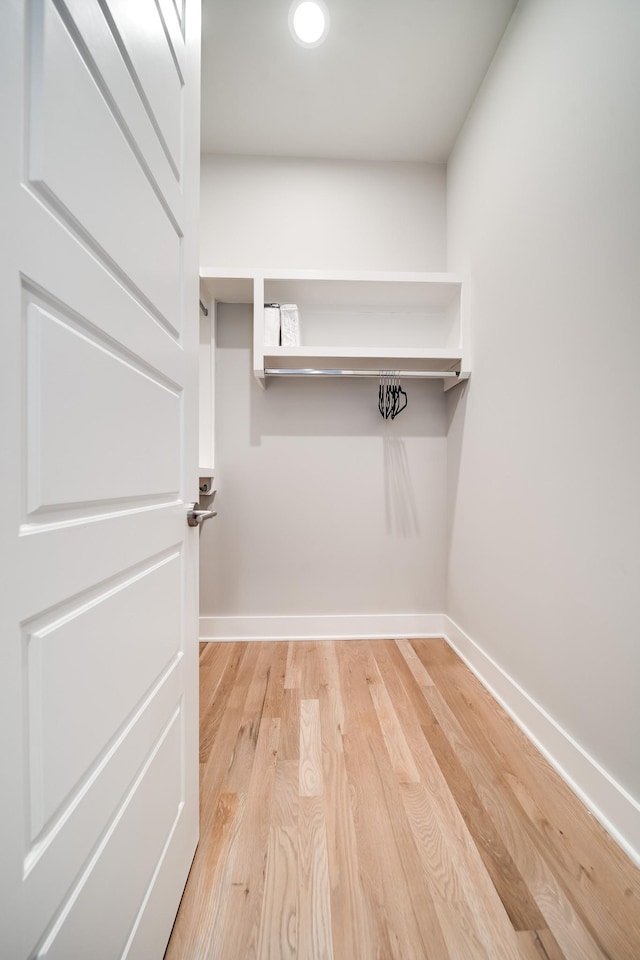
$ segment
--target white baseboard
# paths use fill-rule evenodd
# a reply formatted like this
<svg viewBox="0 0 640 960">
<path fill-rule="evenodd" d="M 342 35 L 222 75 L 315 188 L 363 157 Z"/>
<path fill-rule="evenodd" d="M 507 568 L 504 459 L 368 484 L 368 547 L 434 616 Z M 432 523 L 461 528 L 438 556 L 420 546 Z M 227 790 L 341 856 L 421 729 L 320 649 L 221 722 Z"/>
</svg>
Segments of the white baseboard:
<svg viewBox="0 0 640 960">
<path fill-rule="evenodd" d="M 603 826 L 636 864 L 640 867 L 640 804 L 599 765 L 547 712 L 474 641 L 448 616 L 443 615 L 443 635 L 452 648 L 465 662 L 492 695 L 504 708 Z"/>
<path fill-rule="evenodd" d="M 443 636 L 443 617 L 439 614 L 386 614 L 378 615 L 298 616 L 208 617 L 200 617 L 200 641 L 228 641 L 249 640 L 253 641 L 323 639 L 373 639 L 439 637 Z"/>
</svg>

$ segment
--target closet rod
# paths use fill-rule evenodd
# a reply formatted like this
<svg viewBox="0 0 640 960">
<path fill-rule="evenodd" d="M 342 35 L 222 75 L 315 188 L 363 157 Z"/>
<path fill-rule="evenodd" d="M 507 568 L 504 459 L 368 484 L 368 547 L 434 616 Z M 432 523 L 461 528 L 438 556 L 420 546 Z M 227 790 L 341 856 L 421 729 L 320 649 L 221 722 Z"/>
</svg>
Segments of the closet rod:
<svg viewBox="0 0 640 960">
<path fill-rule="evenodd" d="M 265 368 L 264 373 L 269 376 L 288 376 L 293 377 L 316 376 L 339 377 L 362 377 L 377 378 L 391 374 L 403 379 L 408 378 L 441 379 L 446 378 L 459 378 L 459 372 L 451 371 L 390 370 L 392 369 L 377 370 L 343 369 L 283 368 Z"/>
</svg>

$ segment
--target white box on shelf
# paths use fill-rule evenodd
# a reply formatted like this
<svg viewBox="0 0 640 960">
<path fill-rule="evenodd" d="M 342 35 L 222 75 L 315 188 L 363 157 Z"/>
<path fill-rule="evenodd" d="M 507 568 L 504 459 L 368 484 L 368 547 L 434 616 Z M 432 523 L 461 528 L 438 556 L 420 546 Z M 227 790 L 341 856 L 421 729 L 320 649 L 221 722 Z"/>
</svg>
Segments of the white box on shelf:
<svg viewBox="0 0 640 960">
<path fill-rule="evenodd" d="M 276 347 L 280 345 L 281 322 L 280 306 L 277 304 L 265 304 L 264 309 L 264 343 L 265 347 Z"/>
<path fill-rule="evenodd" d="M 299 347 L 301 343 L 300 334 L 300 326 L 299 313 L 297 304 L 280 304 L 280 311 L 281 337 L 281 345 L 288 347 Z"/>
</svg>

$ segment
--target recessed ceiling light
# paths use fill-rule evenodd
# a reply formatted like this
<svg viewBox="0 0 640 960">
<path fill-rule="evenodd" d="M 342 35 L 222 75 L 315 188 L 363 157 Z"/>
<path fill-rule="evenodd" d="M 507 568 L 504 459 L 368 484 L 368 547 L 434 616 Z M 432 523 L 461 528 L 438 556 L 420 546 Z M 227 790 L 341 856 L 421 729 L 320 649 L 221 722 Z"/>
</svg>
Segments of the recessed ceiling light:
<svg viewBox="0 0 640 960">
<path fill-rule="evenodd" d="M 325 40 L 329 27 L 329 14 L 323 0 L 294 0 L 289 13 L 289 26 L 295 40 L 303 46 L 308 47 L 316 47 Z"/>
</svg>

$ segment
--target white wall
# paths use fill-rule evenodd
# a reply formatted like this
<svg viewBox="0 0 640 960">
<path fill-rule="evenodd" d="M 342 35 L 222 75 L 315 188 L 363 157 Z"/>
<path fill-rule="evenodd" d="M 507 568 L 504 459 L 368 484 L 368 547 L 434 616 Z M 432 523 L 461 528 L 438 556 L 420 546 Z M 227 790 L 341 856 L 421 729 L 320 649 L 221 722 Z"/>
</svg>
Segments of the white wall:
<svg viewBox="0 0 640 960">
<path fill-rule="evenodd" d="M 203 155 L 201 173 L 201 263 L 214 266 L 280 267 L 289 268 L 397 270 L 444 270 L 446 257 L 445 166 L 415 163 L 385 163 Z"/>
<path fill-rule="evenodd" d="M 203 628 L 205 635 L 225 633 L 229 625 L 214 622 L 224 617 L 304 617 L 304 632 L 332 630 L 320 618 L 345 614 L 373 619 L 355 623 L 353 630 L 374 629 L 384 615 L 441 613 L 445 601 L 446 483 L 446 424 L 442 384 L 413 381 L 407 384 L 408 408 L 394 422 L 383 422 L 377 408 L 377 381 L 270 381 L 263 392 L 251 378 L 251 316 L 243 305 L 219 308 L 217 359 L 216 452 L 217 520 L 203 528 L 201 540 L 201 616 L 215 619 Z M 202 262 L 212 265 L 425 270 L 442 270 L 445 260 L 445 178 L 443 168 L 417 164 L 376 164 L 205 157 L 202 175 Z M 246 628 L 259 636 L 273 627 L 258 620 Z"/>
<path fill-rule="evenodd" d="M 640 635 L 638 594 L 640 583 L 640 315 L 640 4 L 627 0 L 521 0 L 448 166 L 448 269 L 467 271 L 473 277 L 474 373 L 464 397 L 450 397 L 448 613 L 467 634 L 540 704 L 619 784 L 640 800 L 640 696 Z"/>
</svg>

